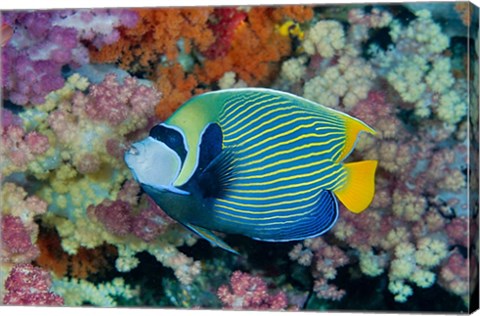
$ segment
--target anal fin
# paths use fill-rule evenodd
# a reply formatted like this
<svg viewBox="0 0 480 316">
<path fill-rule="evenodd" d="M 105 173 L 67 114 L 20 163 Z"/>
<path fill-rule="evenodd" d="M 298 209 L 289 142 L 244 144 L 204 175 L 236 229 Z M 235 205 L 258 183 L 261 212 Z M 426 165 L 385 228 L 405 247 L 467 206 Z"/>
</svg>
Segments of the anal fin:
<svg viewBox="0 0 480 316">
<path fill-rule="evenodd" d="M 238 255 L 240 254 L 232 248 L 227 244 L 219 237 L 209 230 L 201 227 L 189 224 L 183 224 L 192 231 L 197 234 L 201 237 L 207 240 L 214 246 L 218 246 L 223 249 Z"/>
</svg>

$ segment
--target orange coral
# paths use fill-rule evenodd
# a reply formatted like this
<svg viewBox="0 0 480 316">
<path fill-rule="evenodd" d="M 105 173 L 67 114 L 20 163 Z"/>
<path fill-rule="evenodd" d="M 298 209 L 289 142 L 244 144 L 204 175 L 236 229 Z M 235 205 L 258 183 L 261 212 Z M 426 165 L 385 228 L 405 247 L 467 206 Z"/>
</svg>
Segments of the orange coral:
<svg viewBox="0 0 480 316">
<path fill-rule="evenodd" d="M 40 255 L 36 260 L 36 264 L 45 269 L 52 271 L 58 277 L 69 275 L 76 278 L 86 279 L 89 275 L 103 272 L 111 267 L 110 263 L 117 255 L 117 251 L 115 247 L 110 245 L 105 245 L 92 249 L 80 248 L 76 255 L 71 256 L 64 252 L 61 246 L 60 238 L 55 230 L 46 230 L 41 228 L 37 244 L 40 250 Z"/>
<path fill-rule="evenodd" d="M 66 275 L 68 271 L 68 254 L 64 252 L 61 246 L 60 238 L 56 232 L 52 230 L 44 231 L 44 229 L 41 229 L 38 237 L 37 244 L 40 251 L 40 256 L 36 259 L 36 263 L 41 267 L 53 272 L 56 276 L 61 277 Z"/>
<path fill-rule="evenodd" d="M 291 5 L 289 6 L 279 6 L 273 13 L 272 17 L 277 23 L 282 22 L 287 19 L 291 19 L 297 22 L 302 23 L 306 22 L 312 19 L 314 14 L 312 6 L 300 5 Z"/>
<path fill-rule="evenodd" d="M 196 67 L 200 81 L 209 84 L 218 80 L 226 71 L 232 71 L 238 74 L 241 79 L 251 86 L 268 84 L 274 75 L 278 71 L 280 59 L 291 53 L 291 46 L 290 39 L 281 35 L 274 30 L 277 23 L 273 16 L 274 12 L 279 9 L 268 7 L 252 7 L 248 13 L 246 21 L 239 26 L 235 32 L 230 50 L 225 57 L 213 60 L 206 60 L 202 67 Z"/>
<path fill-rule="evenodd" d="M 468 2 L 459 2 L 455 3 L 455 10 L 460 16 L 464 25 L 466 26 L 470 26 L 473 10 L 472 4 Z"/>
<path fill-rule="evenodd" d="M 198 84 L 194 75 L 185 73 L 180 64 L 176 63 L 173 66 L 169 67 L 158 66 L 155 75 L 157 79 L 155 84 L 157 89 L 162 92 L 162 99 L 156 109 L 157 116 L 164 121 L 169 116 L 183 103 L 193 96 L 191 94 L 201 92 L 196 90 Z"/>
<path fill-rule="evenodd" d="M 91 47 L 90 52 L 90 56 L 93 62 L 105 63 L 106 62 L 119 62 L 120 66 L 134 72 L 145 71 L 148 75 L 160 61 L 160 58 L 165 55 L 169 61 L 173 61 L 178 55 L 178 50 L 177 43 L 180 38 L 184 40 L 187 53 L 192 46 L 205 50 L 214 40 L 213 34 L 207 27 L 207 20 L 214 8 L 171 8 L 149 9 L 136 9 L 140 17 L 138 24 L 134 28 L 121 30 L 122 34 L 120 40 L 113 44 L 106 46 L 99 50 Z"/>
<path fill-rule="evenodd" d="M 203 52 L 215 42 L 216 38 L 209 26 L 210 19 L 214 19 L 214 8 L 180 8 L 138 9 L 140 20 L 137 26 L 131 29 L 121 29 L 121 38 L 118 42 L 104 47 L 100 50 L 91 47 L 90 54 L 94 62 L 116 62 L 134 75 L 140 75 L 154 81 L 156 86 L 164 95 L 157 108 L 156 114 L 161 119 L 165 119 L 193 95 L 209 89 L 228 71 L 233 71 L 250 86 L 269 85 L 278 73 L 281 61 L 291 54 L 291 39 L 278 33 L 276 26 L 289 19 L 301 22 L 309 21 L 313 16 L 313 9 L 308 6 L 294 6 L 262 7 L 250 7 L 245 20 L 235 24 L 231 44 L 226 53 L 217 58 L 198 61 L 192 71 L 185 71 L 176 60 L 179 52 L 178 43 L 179 39 L 183 39 L 185 52 Z"/>
</svg>

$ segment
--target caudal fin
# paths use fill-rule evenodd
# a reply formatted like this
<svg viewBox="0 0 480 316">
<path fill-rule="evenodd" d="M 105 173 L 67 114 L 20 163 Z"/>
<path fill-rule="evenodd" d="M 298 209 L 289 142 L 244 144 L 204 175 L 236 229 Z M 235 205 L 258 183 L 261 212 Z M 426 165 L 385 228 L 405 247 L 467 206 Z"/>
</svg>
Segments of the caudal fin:
<svg viewBox="0 0 480 316">
<path fill-rule="evenodd" d="M 363 161 L 344 164 L 347 171 L 347 180 L 344 186 L 335 191 L 334 192 L 340 201 L 351 211 L 355 213 L 360 213 L 368 207 L 373 199 L 375 191 L 375 172 L 378 162 L 375 160 L 370 160 L 366 161 Z"/>
</svg>

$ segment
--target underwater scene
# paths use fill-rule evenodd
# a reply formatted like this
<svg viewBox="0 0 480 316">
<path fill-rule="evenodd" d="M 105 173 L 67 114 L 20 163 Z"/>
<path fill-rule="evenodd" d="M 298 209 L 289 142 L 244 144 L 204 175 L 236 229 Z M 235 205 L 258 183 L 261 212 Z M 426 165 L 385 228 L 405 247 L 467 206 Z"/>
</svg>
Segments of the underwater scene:
<svg viewBox="0 0 480 316">
<path fill-rule="evenodd" d="M 1 139 L 0 154 L 1 200 L 0 300 L 3 305 L 191 308 L 196 309 L 315 311 L 417 311 L 466 313 L 478 308 L 478 52 L 478 8 L 468 2 L 385 4 L 330 4 L 319 5 L 22 10 L 1 12 Z"/>
</svg>

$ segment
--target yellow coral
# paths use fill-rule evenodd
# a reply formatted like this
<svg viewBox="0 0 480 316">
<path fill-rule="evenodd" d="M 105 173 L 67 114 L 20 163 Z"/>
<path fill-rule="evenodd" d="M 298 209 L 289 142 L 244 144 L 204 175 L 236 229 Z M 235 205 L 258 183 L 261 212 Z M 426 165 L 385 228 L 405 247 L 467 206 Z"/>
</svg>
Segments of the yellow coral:
<svg viewBox="0 0 480 316">
<path fill-rule="evenodd" d="M 402 226 L 398 227 L 396 227 L 389 231 L 386 237 L 381 242 L 382 247 L 386 249 L 390 249 L 401 243 L 405 243 L 409 240 L 410 235 L 406 228 Z"/>
<path fill-rule="evenodd" d="M 461 170 L 457 169 L 453 169 L 449 176 L 443 179 L 437 184 L 439 188 L 449 190 L 454 192 L 458 192 L 461 189 L 466 187 L 466 179 L 464 174 Z"/>
<path fill-rule="evenodd" d="M 339 51 L 344 48 L 346 42 L 343 27 L 338 21 L 330 20 L 318 21 L 307 33 L 303 45 L 305 52 L 310 55 L 317 53 L 323 57 L 328 58 L 332 57 Z"/>
<path fill-rule="evenodd" d="M 427 204 L 425 197 L 416 195 L 411 192 L 401 192 L 400 190 L 396 190 L 393 194 L 393 202 L 392 209 L 396 216 L 400 217 L 408 221 L 418 221 L 426 210 Z"/>
<path fill-rule="evenodd" d="M 395 279 L 406 279 L 412 274 L 415 269 L 415 263 L 410 260 L 404 259 L 406 258 L 402 258 L 400 259 L 396 259 L 391 262 L 390 269 L 390 275 L 389 273 L 390 278 Z"/>
<path fill-rule="evenodd" d="M 408 297 L 412 295 L 413 294 L 413 290 L 410 286 L 405 284 L 404 282 L 399 280 L 394 280 L 396 281 L 390 281 L 388 287 L 389 291 L 393 294 L 395 294 L 395 298 L 394 296 L 395 301 L 400 302 L 406 302 Z"/>
<path fill-rule="evenodd" d="M 81 280 L 73 278 L 64 278 L 60 279 L 54 279 L 52 290 L 57 294 L 63 297 L 66 306 L 81 306 L 89 302 L 91 305 L 105 307 L 115 307 L 117 304 L 114 298 L 121 297 L 128 300 L 138 294 L 138 290 L 132 288 L 124 282 L 123 278 L 116 278 L 111 281 L 112 282 L 102 283 L 96 285 L 85 280 Z"/>
<path fill-rule="evenodd" d="M 455 81 L 451 73 L 451 68 L 450 59 L 445 57 L 436 59 L 433 63 L 433 66 L 425 78 L 427 83 L 432 91 L 438 93 L 443 93 L 453 85 Z"/>
<path fill-rule="evenodd" d="M 288 60 L 283 63 L 281 69 L 281 74 L 280 72 L 281 77 L 286 79 L 292 82 L 297 82 L 301 80 L 304 76 L 306 72 L 306 68 L 305 63 L 306 63 L 306 59 L 305 57 L 301 57 L 299 58 L 292 58 Z"/>
<path fill-rule="evenodd" d="M 448 246 L 446 242 L 441 240 L 428 237 L 426 237 L 419 240 L 417 244 L 418 249 L 416 252 L 415 256 L 417 263 L 423 266 L 428 267 L 433 267 L 438 265 L 443 259 L 447 257 L 448 253 Z"/>
<path fill-rule="evenodd" d="M 466 98 L 462 98 L 455 90 L 451 90 L 441 96 L 437 111 L 438 116 L 443 122 L 454 124 L 459 122 L 467 113 L 467 107 Z"/>
<path fill-rule="evenodd" d="M 366 275 L 374 277 L 379 275 L 383 273 L 384 269 L 382 262 L 381 256 L 379 255 L 374 255 L 372 250 L 368 251 L 361 251 L 359 257 L 360 262 L 359 263 L 360 268 L 362 272 Z"/>
<path fill-rule="evenodd" d="M 327 106 L 334 107 L 338 106 L 341 101 L 347 110 L 352 108 L 359 101 L 366 98 L 372 85 L 372 80 L 376 77 L 375 73 L 370 65 L 362 59 L 357 57 L 353 57 L 349 55 L 342 55 L 339 59 L 337 64 L 329 67 L 320 75 L 306 82 L 304 86 L 304 97 L 311 100 Z"/>
<path fill-rule="evenodd" d="M 435 274 L 432 272 L 427 270 L 423 270 L 419 269 L 412 274 L 411 279 L 416 285 L 423 288 L 427 288 L 432 286 L 434 284 L 435 280 Z"/>
<path fill-rule="evenodd" d="M 395 89 L 400 95 L 405 102 L 416 102 L 421 98 L 427 87 L 423 80 L 425 71 L 428 70 L 427 60 L 421 56 L 413 56 L 415 57 L 407 56 L 402 56 L 402 58 L 396 67 L 392 71 L 387 74 L 387 80 Z"/>
</svg>

